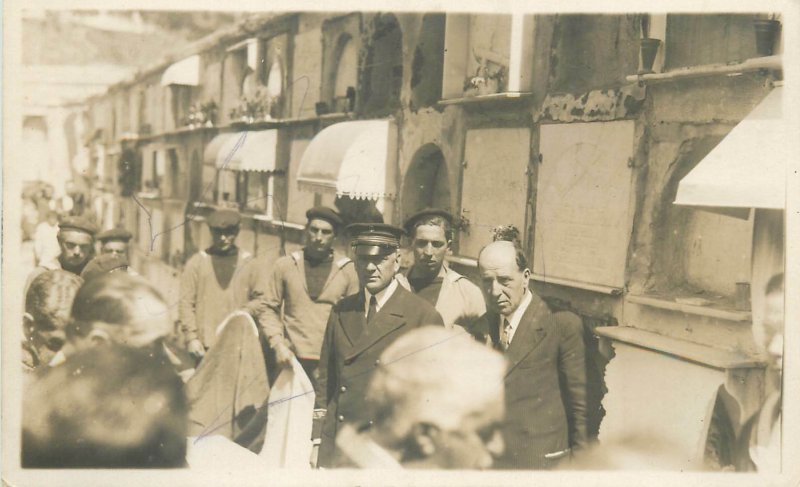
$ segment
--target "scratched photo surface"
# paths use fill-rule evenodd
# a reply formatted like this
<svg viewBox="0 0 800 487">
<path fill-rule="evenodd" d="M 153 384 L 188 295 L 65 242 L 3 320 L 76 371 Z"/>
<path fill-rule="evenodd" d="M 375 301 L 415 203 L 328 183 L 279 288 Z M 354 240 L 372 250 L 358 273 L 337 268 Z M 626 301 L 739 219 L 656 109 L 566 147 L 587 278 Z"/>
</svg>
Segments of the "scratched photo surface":
<svg viewBox="0 0 800 487">
<path fill-rule="evenodd" d="M 24 311 L 8 327 L 22 321 L 21 430 L 19 461 L 23 469 L 101 468 L 178 469 L 214 474 L 230 470 L 403 469 L 538 471 L 786 472 L 782 433 L 786 171 L 792 150 L 771 150 L 792 138 L 783 103 L 785 19 L 781 12 L 567 14 L 369 11 L 264 12 L 26 9 L 21 17 L 21 135 L 20 194 L 8 198 L 20 207 L 19 269 Z"/>
</svg>

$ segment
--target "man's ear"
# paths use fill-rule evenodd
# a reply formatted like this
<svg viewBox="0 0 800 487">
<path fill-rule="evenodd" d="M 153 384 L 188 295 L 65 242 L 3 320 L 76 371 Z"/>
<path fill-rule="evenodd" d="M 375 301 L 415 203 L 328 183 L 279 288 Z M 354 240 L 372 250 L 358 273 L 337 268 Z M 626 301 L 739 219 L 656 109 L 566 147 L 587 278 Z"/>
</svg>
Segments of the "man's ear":
<svg viewBox="0 0 800 487">
<path fill-rule="evenodd" d="M 526 268 L 523 272 L 523 276 L 525 283 L 526 287 L 529 286 L 529 281 L 531 277 L 531 272 L 529 268 Z"/>
<path fill-rule="evenodd" d="M 104 345 L 112 342 L 111 338 L 107 331 L 96 327 L 88 334 L 87 338 L 93 346 L 96 345 Z"/>
<path fill-rule="evenodd" d="M 33 317 L 28 311 L 23 314 L 23 326 L 25 338 L 29 338 L 32 334 L 35 328 L 35 321 Z"/>
<path fill-rule="evenodd" d="M 432 456 L 436 451 L 436 443 L 435 439 L 440 430 L 437 426 L 430 424 L 417 423 L 412 428 L 410 435 L 415 446 L 420 455 L 425 458 Z"/>
</svg>

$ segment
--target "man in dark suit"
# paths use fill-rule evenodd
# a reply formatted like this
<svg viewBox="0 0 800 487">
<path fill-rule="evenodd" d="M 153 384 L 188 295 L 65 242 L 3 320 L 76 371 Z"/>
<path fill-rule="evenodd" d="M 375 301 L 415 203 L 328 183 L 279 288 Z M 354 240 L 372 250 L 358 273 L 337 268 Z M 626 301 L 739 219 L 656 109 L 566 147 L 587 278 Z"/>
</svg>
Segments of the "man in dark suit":
<svg viewBox="0 0 800 487">
<path fill-rule="evenodd" d="M 335 443 L 337 432 L 346 422 L 360 426 L 370 424 L 372 419 L 364 403 L 367 386 L 379 362 L 380 355 L 397 338 L 406 332 L 424 325 L 443 325 L 442 318 L 432 305 L 399 286 L 394 277 L 400 266 L 399 244 L 404 230 L 387 224 L 351 224 L 347 230 L 354 238 L 352 244 L 355 251 L 355 265 L 361 289 L 359 293 L 344 298 L 333 307 L 328 321 L 322 347 L 316 395 L 314 439 L 320 438 L 318 466 L 323 467 L 335 467 L 341 458 Z"/>
<path fill-rule="evenodd" d="M 507 412 L 503 430 L 506 452 L 496 464 L 496 468 L 515 469 L 541 469 L 552 468 L 575 449 L 581 448 L 586 443 L 586 372 L 581 320 L 576 314 L 565 312 L 552 312 L 544 301 L 528 289 L 530 274 L 524 253 L 517 244 L 507 241 L 495 241 L 480 251 L 478 261 L 482 287 L 488 311 L 477 325 L 476 334 L 488 335 L 495 347 L 504 352 L 510 366 L 504 379 Z"/>
</svg>

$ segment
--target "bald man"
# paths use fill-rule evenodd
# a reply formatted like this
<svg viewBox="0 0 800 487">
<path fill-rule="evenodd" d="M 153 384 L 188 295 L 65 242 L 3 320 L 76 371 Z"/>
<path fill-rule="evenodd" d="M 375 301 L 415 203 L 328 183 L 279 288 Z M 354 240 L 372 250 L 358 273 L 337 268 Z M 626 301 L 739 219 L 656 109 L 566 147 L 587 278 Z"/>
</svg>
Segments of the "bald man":
<svg viewBox="0 0 800 487">
<path fill-rule="evenodd" d="M 504 380 L 507 412 L 503 428 L 503 437 L 506 447 L 505 454 L 497 463 L 498 468 L 513 469 L 553 469 L 575 449 L 583 447 L 586 441 L 586 378 L 584 348 L 581 319 L 572 312 L 552 312 L 544 301 L 529 289 L 530 272 L 525 254 L 517 244 L 507 241 L 497 241 L 486 246 L 479 254 L 478 263 L 482 290 L 486 302 L 487 312 L 478 324 L 480 334 L 489 336 L 496 349 L 501 350 L 510 364 Z"/>
</svg>

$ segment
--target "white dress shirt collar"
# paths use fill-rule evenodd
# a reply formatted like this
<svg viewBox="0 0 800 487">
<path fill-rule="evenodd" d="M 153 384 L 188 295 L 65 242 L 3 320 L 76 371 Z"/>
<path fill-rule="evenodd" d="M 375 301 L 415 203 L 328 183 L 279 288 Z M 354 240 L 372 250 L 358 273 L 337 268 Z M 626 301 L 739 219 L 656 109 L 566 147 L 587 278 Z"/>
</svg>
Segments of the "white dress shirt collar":
<svg viewBox="0 0 800 487">
<path fill-rule="evenodd" d="M 398 286 L 398 282 L 396 279 L 392 279 L 391 283 L 385 288 L 376 294 L 375 293 L 376 301 L 376 313 L 380 311 L 380 310 L 393 294 Z M 371 298 L 372 294 L 364 287 L 365 303 L 365 316 L 368 316 L 370 296 Z"/>
<path fill-rule="evenodd" d="M 504 320 L 507 319 L 509 323 L 509 326 L 507 330 L 508 336 L 508 343 L 510 344 L 521 320 L 530 304 L 532 301 L 532 292 L 527 288 L 520 304 L 510 317 L 501 316 L 501 324 L 500 322 L 501 330 L 504 325 Z"/>
</svg>

